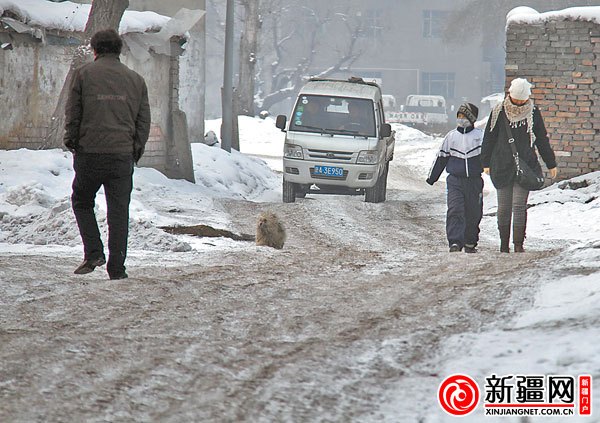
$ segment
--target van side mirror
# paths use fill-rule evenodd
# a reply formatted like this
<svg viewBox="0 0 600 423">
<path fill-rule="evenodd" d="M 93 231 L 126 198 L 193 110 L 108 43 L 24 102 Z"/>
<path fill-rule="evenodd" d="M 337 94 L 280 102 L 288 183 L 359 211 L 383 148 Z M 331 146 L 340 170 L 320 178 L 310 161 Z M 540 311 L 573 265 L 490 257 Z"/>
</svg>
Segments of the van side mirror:
<svg viewBox="0 0 600 423">
<path fill-rule="evenodd" d="M 287 119 L 286 115 L 278 115 L 276 119 L 276 127 L 280 129 L 281 131 L 285 132 L 286 122 L 287 124 Z"/>
<path fill-rule="evenodd" d="M 386 123 L 382 125 L 380 130 L 380 134 L 382 138 L 386 138 L 390 136 L 392 132 L 391 125 L 387 123 Z"/>
</svg>

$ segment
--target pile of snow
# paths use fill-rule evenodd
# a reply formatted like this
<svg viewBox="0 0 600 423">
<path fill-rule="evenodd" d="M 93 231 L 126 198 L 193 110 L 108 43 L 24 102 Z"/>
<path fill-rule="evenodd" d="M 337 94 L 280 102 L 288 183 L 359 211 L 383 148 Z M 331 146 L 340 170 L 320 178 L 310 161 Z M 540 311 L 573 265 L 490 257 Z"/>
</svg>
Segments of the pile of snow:
<svg viewBox="0 0 600 423">
<path fill-rule="evenodd" d="M 544 239 L 558 239 L 588 241 L 600 240 L 600 172 L 594 172 L 574 178 L 568 181 L 557 183 L 543 190 L 531 193 L 528 203 L 530 207 L 528 213 L 528 230 L 531 234 Z"/>
<path fill-rule="evenodd" d="M 226 229 L 230 223 L 224 212 L 215 207 L 213 199 L 223 197 L 256 201 L 278 201 L 280 196 L 280 177 L 259 159 L 247 156 L 235 151 L 228 153 L 216 146 L 210 147 L 203 144 L 192 145 L 196 185 L 182 180 L 170 180 L 156 170 L 148 168 L 137 168 L 134 173 L 134 187 L 130 211 L 130 248 L 160 251 L 182 249 L 180 239 L 162 231 L 157 227 L 181 224 L 205 224 Z M 81 242 L 70 203 L 71 187 L 73 175 L 71 154 L 60 150 L 36 151 L 22 149 L 10 151 L 0 151 L 0 243 L 19 244 L 78 246 Z M 96 201 L 96 213 L 102 233 L 106 233 L 106 207 L 104 194 L 101 188 Z"/>
<path fill-rule="evenodd" d="M 240 151 L 245 154 L 249 154 L 259 157 L 267 163 L 270 167 L 278 172 L 282 172 L 282 157 L 285 135 L 280 129 L 276 128 L 274 119 L 268 116 L 264 119 L 245 116 L 238 116 L 238 124 L 240 128 Z M 222 119 L 214 119 L 205 121 L 205 130 L 207 133 L 211 131 L 219 137 L 222 123 Z"/>
<path fill-rule="evenodd" d="M 241 153 L 234 150 L 229 154 L 218 145 L 192 144 L 196 184 L 181 180 L 170 180 L 156 170 L 149 168 L 137 168 L 134 174 L 134 188 L 131 206 L 131 247 L 152 250 L 171 250 L 178 240 L 157 228 L 161 226 L 181 224 L 205 224 L 229 230 L 231 225 L 228 214 L 215 205 L 214 199 L 221 198 L 241 199 L 258 202 L 279 202 L 281 195 L 281 177 L 280 173 L 284 134 L 276 128 L 272 118 L 262 119 L 243 116 L 239 120 Z M 22 149 L 15 151 L 0 151 L 0 242 L 9 244 L 64 245 L 80 245 L 80 240 L 70 204 L 71 186 L 73 175 L 71 154 L 60 150 L 36 151 Z M 530 195 L 528 234 L 537 239 L 560 239 L 587 242 L 598 238 L 600 231 L 600 173 L 596 172 L 553 185 Z M 415 179 L 424 181 L 440 147 L 442 140 L 403 125 L 395 124 L 396 138 L 395 163 L 414 173 Z M 489 179 L 484 175 L 486 197 L 484 204 L 487 213 L 495 212 L 495 192 Z M 96 202 L 99 224 L 105 229 L 105 198 L 101 189 Z M 206 121 L 206 129 L 220 133 L 220 120 Z"/>
<path fill-rule="evenodd" d="M 280 129 L 276 128 L 274 119 L 270 117 L 263 119 L 246 116 L 238 116 L 238 124 L 240 128 L 240 151 L 245 154 L 268 157 L 282 157 L 285 134 Z M 222 119 L 214 119 L 205 121 L 205 132 L 213 131 L 220 138 L 221 127 L 222 123 Z"/>
<path fill-rule="evenodd" d="M 511 10 L 507 15 L 507 26 L 512 23 L 521 23 L 532 24 L 544 22 L 552 20 L 563 20 L 586 21 L 590 21 L 596 23 L 600 23 L 600 6 L 573 7 L 562 10 L 542 13 L 537 12 L 535 9 L 525 6 L 521 6 Z"/>
<path fill-rule="evenodd" d="M 427 177 L 432 164 L 435 160 L 443 139 L 428 135 L 416 129 L 400 124 L 392 124 L 392 128 L 395 132 L 395 136 L 396 142 L 395 146 L 394 159 L 392 166 L 396 165 L 396 161 L 401 162 L 403 166 L 413 170 L 414 176 L 418 179 L 424 181 Z"/>
<path fill-rule="evenodd" d="M 252 201 L 267 202 L 278 201 L 280 196 L 281 182 L 281 177 L 265 164 L 263 160 L 243 153 L 233 150 L 229 153 L 220 148 L 220 143 L 211 147 L 204 144 L 192 144 L 196 184 L 205 188 L 206 195 L 214 197 L 225 197 L 237 199 L 244 199 Z M 260 146 L 263 140 L 256 140 L 256 145 Z"/>
<path fill-rule="evenodd" d="M 569 180 L 556 183 L 539 191 L 529 192 L 528 208 L 527 234 L 532 237 L 544 240 L 567 240 L 585 243 L 600 239 L 600 172 L 593 172 L 573 178 Z M 497 210 L 497 201 L 495 192 L 492 188 L 493 193 L 484 199 L 484 214 L 494 214 Z"/>
<path fill-rule="evenodd" d="M 67 31 L 84 32 L 91 8 L 91 4 L 81 4 L 68 1 L 58 3 L 45 0 L 0 0 L 0 15 L 10 12 L 24 23 L 45 28 L 62 30 Z M 135 32 L 159 31 L 171 18 L 149 11 L 143 12 L 126 10 L 121 21 L 119 29 L 120 34 Z"/>
</svg>

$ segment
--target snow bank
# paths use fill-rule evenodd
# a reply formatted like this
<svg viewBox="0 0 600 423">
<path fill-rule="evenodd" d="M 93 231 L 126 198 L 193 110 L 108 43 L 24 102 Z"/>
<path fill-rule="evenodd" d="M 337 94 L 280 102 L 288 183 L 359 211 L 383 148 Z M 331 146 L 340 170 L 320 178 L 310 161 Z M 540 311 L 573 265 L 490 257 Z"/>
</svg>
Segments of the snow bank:
<svg viewBox="0 0 600 423">
<path fill-rule="evenodd" d="M 264 119 L 255 118 L 247 116 L 238 116 L 238 125 L 244 130 L 240 130 L 240 151 L 245 154 L 249 154 L 270 157 L 282 157 L 285 134 L 280 129 L 276 128 L 274 119 L 270 117 Z M 221 118 L 212 120 L 207 120 L 205 124 L 205 132 L 212 131 L 220 138 L 220 134 L 222 122 Z"/>
<path fill-rule="evenodd" d="M 575 7 L 567 8 L 563 10 L 540 13 L 529 7 L 521 6 L 511 10 L 507 15 L 507 26 L 512 23 L 518 23 L 533 24 L 553 20 L 575 20 L 590 21 L 596 23 L 600 23 L 600 6 Z"/>
<path fill-rule="evenodd" d="M 272 169 L 280 169 L 285 134 L 275 127 L 274 118 L 263 119 L 239 116 L 241 153 L 234 150 L 228 154 L 217 145 L 210 147 L 204 144 L 192 144 L 192 150 L 196 183 L 169 179 L 156 170 L 148 168 L 137 168 L 134 174 L 134 188 L 130 210 L 130 248 L 164 251 L 182 248 L 180 239 L 161 231 L 158 226 L 205 224 L 229 230 L 229 215 L 213 200 L 219 197 L 261 202 L 279 202 L 281 194 L 281 176 Z M 36 151 L 22 149 L 10 151 L 0 151 L 0 243 L 10 244 L 79 246 L 81 242 L 70 203 L 71 187 L 73 175 L 71 154 L 60 150 Z M 424 179 L 441 141 L 414 129 L 401 125 L 395 125 L 397 144 L 397 155 L 412 166 Z M 103 189 L 97 195 L 96 210 L 101 232 L 106 233 L 106 207 Z M 221 119 L 206 121 L 206 129 L 220 133 Z"/>
<path fill-rule="evenodd" d="M 224 197 L 264 202 L 278 201 L 280 196 L 281 177 L 271 170 L 263 160 L 232 150 L 231 154 L 220 148 L 220 143 L 211 147 L 204 144 L 192 144 L 196 184 L 206 188 L 206 194 L 215 197 Z M 256 145 L 265 144 L 258 140 Z"/>
<path fill-rule="evenodd" d="M 21 21 L 27 24 L 41 27 L 68 31 L 83 32 L 85 28 L 91 8 L 91 4 L 81 4 L 68 1 L 57 3 L 44 0 L 0 0 L 0 15 L 8 11 L 18 16 Z M 123 34 L 133 32 L 159 31 L 171 18 L 152 12 L 143 12 L 126 10 L 120 23 L 119 32 Z"/>
<path fill-rule="evenodd" d="M 600 240 L 600 172 L 595 172 L 574 178 L 568 181 L 557 183 L 541 191 L 531 193 L 528 203 L 530 207 L 528 213 L 528 231 L 531 235 L 545 239 L 558 239 L 587 241 Z"/>
<path fill-rule="evenodd" d="M 137 168 L 134 177 L 134 189 L 131 208 L 133 249 L 137 246 L 149 249 L 170 249 L 175 239 L 155 228 L 162 225 L 203 223 L 227 229 L 229 224 L 227 213 L 215 207 L 214 198 L 229 198 L 260 202 L 279 202 L 281 193 L 281 176 L 272 169 L 280 169 L 284 138 L 284 134 L 276 128 L 273 118 L 261 119 L 242 116 L 240 120 L 240 143 L 243 154 L 234 150 L 229 154 L 216 145 L 192 144 L 196 184 L 170 179 L 150 168 Z M 71 185 L 73 177 L 71 154 L 59 150 L 35 151 L 22 149 L 15 151 L 0 151 L 0 242 L 35 244 L 79 245 L 80 241 L 70 206 Z M 585 243 L 600 238 L 600 171 L 557 184 L 530 195 L 528 234 L 535 239 L 573 240 Z M 413 171 L 416 179 L 424 181 L 441 143 L 441 138 L 433 137 L 403 125 L 394 124 L 393 128 L 396 132 L 396 161 Z M 490 192 L 485 201 L 486 213 L 493 212 L 496 206 L 492 185 L 486 178 L 486 192 Z M 105 225 L 105 199 L 101 190 L 97 199 L 98 217 L 101 225 Z M 220 120 L 206 121 L 206 128 L 219 134 Z"/>
<path fill-rule="evenodd" d="M 529 236 L 545 240 L 569 240 L 579 242 L 586 242 L 600 239 L 600 172 L 594 172 L 554 184 L 542 190 L 531 192 L 528 201 L 528 213 L 527 232 Z M 484 201 L 485 214 L 493 214 L 497 209 L 495 193 Z"/>
<path fill-rule="evenodd" d="M 261 160 L 236 152 L 228 153 L 215 146 L 211 147 L 201 144 L 193 144 L 193 153 L 196 184 L 181 180 L 170 180 L 156 170 L 148 168 L 137 168 L 135 172 L 130 215 L 130 248 L 149 250 L 173 250 L 182 248 L 180 238 L 167 234 L 157 227 L 179 224 L 206 224 L 226 229 L 230 223 L 225 212 L 214 205 L 213 198 L 231 198 L 255 201 L 278 201 L 280 196 L 280 177 Z M 14 151 L 0 151 L 0 242 L 11 244 L 78 246 L 81 242 L 70 204 L 71 185 L 73 177 L 71 154 L 60 150 L 36 151 L 22 149 Z M 106 205 L 102 188 L 97 196 L 96 211 L 102 234 L 106 232 Z"/>
</svg>

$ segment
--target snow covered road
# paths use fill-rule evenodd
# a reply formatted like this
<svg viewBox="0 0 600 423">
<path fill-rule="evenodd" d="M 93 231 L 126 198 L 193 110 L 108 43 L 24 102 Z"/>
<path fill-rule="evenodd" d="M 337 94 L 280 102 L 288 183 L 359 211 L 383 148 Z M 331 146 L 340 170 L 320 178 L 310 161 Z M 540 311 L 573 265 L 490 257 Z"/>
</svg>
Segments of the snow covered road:
<svg viewBox="0 0 600 423">
<path fill-rule="evenodd" d="M 484 217 L 479 254 L 447 253 L 444 228 L 445 185 L 426 186 L 422 172 L 439 140 L 425 139 L 398 145 L 390 176 L 388 201 L 381 204 L 365 203 L 361 197 L 311 196 L 292 204 L 218 196 L 206 197 L 186 185 L 170 185 L 141 172 L 130 255 L 127 262 L 130 279 L 109 282 L 103 268 L 83 277 L 71 273 L 82 257 L 77 240 L 49 246 L 6 242 L 18 235 L 6 222 L 28 223 L 5 205 L 0 261 L 0 421 L 177 422 L 455 422 L 437 404 L 438 385 L 449 374 L 464 371 L 479 379 L 493 372 L 516 372 L 570 374 L 582 370 L 599 378 L 598 309 L 600 250 L 592 243 L 568 244 L 562 239 L 552 240 L 539 230 L 528 238 L 526 254 L 499 254 L 493 216 Z M 157 225 L 203 221 L 238 232 L 253 233 L 257 215 L 263 210 L 276 211 L 288 229 L 288 240 L 283 250 L 257 247 L 250 242 L 165 235 L 164 243 L 158 242 Z M 560 300 L 552 292 L 561 286 L 578 286 L 584 293 L 576 295 L 569 289 L 560 290 Z M 482 412 L 462 420 L 481 421 Z M 170 249 L 180 243 L 193 248 Z M 205 180 L 205 185 L 217 186 L 216 180 Z M 55 211 L 50 200 L 55 217 L 70 210 Z M 63 230 L 65 222 L 48 230 Z"/>
<path fill-rule="evenodd" d="M 262 209 L 277 210 L 288 228 L 288 242 L 283 252 L 242 243 L 226 251 L 180 253 L 176 260 L 158 253 L 130 258 L 133 279 L 109 282 L 101 269 L 84 279 L 70 274 L 79 256 L 4 255 L 1 259 L 2 279 L 12 281 L 3 296 L 0 398 L 3 404 L 0 420 L 15 421 L 254 421 L 398 421 L 412 400 L 387 395 L 403 377 L 426 377 L 435 386 L 443 375 L 433 363 L 440 341 L 454 334 L 479 331 L 484 325 L 512 317 L 518 309 L 528 306 L 533 286 L 522 286 L 520 279 L 545 266 L 555 252 L 547 251 L 502 257 L 497 253 L 448 255 L 443 238 L 443 198 L 437 191 L 392 190 L 386 204 L 372 205 L 357 197 L 310 197 L 293 205 L 258 204 L 235 200 L 221 200 L 239 230 L 250 233 L 256 216 Z M 420 398 L 421 404 L 436 411 L 437 403 Z M 492 250 L 493 241 L 484 241 L 482 248 Z"/>
</svg>

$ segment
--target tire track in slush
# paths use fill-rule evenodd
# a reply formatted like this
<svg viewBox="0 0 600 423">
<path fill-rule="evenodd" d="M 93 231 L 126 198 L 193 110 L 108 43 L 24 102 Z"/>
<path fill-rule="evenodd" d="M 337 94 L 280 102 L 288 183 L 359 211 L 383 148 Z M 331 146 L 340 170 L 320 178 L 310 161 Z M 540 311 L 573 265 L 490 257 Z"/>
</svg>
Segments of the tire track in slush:
<svg viewBox="0 0 600 423">
<path fill-rule="evenodd" d="M 502 256 L 487 246 L 479 255 L 448 254 L 444 240 L 444 198 L 440 190 L 425 190 L 392 188 L 385 204 L 365 204 L 360 197 L 310 196 L 293 204 L 216 200 L 230 214 L 231 231 L 253 233 L 259 212 L 269 210 L 277 212 L 287 227 L 288 241 L 282 251 L 244 243 L 228 250 L 205 250 L 175 255 L 143 261 L 133 254 L 129 280 L 109 281 L 102 270 L 80 278 L 70 274 L 77 257 L 45 257 L 37 255 L 14 255 L 0 258 L 3 282 L 10 281 L 10 289 L 0 285 L 0 419 L 13 422 L 83 420 L 184 422 L 355 421 L 381 421 L 380 408 L 387 395 L 405 378 L 420 377 L 437 380 L 435 357 L 441 343 L 449 336 L 505 321 L 530 303 L 538 274 L 554 256 L 556 251 L 531 251 L 521 255 Z"/>
</svg>

